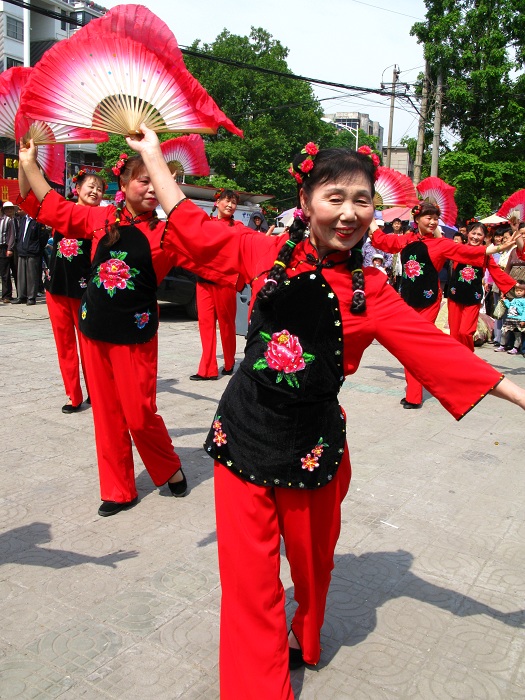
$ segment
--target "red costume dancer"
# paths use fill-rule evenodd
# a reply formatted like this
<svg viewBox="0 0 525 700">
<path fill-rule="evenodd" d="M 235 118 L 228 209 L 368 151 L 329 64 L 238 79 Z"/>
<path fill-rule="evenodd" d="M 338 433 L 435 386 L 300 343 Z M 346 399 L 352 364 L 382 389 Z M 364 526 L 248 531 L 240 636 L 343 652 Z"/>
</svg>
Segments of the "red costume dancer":
<svg viewBox="0 0 525 700">
<path fill-rule="evenodd" d="M 214 284 L 201 279 L 197 282 L 196 293 L 199 329 L 202 348 L 202 353 L 197 374 L 190 376 L 191 381 L 217 380 L 218 376 L 218 366 L 216 354 L 217 346 L 217 322 L 219 326 L 224 359 L 222 375 L 232 375 L 235 362 L 236 342 L 236 286 L 224 284 Z M 233 220 L 234 214 L 239 201 L 239 195 L 232 190 L 219 190 L 216 195 L 216 203 L 214 207 L 218 209 L 218 217 L 209 217 L 220 226 L 227 227 L 230 235 L 236 235 L 240 227 L 245 228 L 241 222 Z"/>
<path fill-rule="evenodd" d="M 60 369 L 68 401 L 62 408 L 62 413 L 71 414 L 81 409 L 83 399 L 80 381 L 79 352 L 81 360 L 86 387 L 89 393 L 82 348 L 79 337 L 79 310 L 81 298 L 87 286 L 91 268 L 91 240 L 71 239 L 55 230 L 53 237 L 53 247 L 49 267 L 46 273 L 46 302 L 56 345 Z M 74 178 L 79 206 L 99 206 L 105 189 L 105 183 L 99 176 L 90 174 L 81 169 Z"/>
<path fill-rule="evenodd" d="M 455 338 L 472 351 L 474 351 L 474 335 L 476 331 L 480 308 L 483 298 L 483 277 L 487 268 L 503 295 L 515 286 L 516 282 L 500 268 L 490 256 L 482 267 L 455 263 L 449 285 L 448 308 L 448 319 L 451 336 Z M 482 245 L 488 233 L 486 228 L 482 223 L 474 222 L 469 225 L 467 234 L 468 245 L 477 247 Z"/>
<path fill-rule="evenodd" d="M 379 230 L 373 231 L 372 242 L 374 247 L 389 253 L 400 253 L 403 270 L 400 293 L 405 302 L 426 320 L 434 323 L 440 310 L 442 293 L 439 285 L 438 274 L 447 259 L 458 262 L 482 267 L 485 263 L 486 248 L 480 247 L 469 247 L 455 243 L 444 237 L 435 238 L 434 234 L 438 225 L 439 215 L 439 207 L 426 201 L 413 208 L 412 212 L 419 230 L 401 235 L 390 235 Z M 408 370 L 405 364 L 406 390 L 405 398 L 400 401 L 405 408 L 412 409 L 422 407 L 422 383 Z M 406 326 L 404 332 L 408 342 L 412 344 L 415 354 L 421 351 L 420 342 L 411 336 L 411 328 Z"/>
<path fill-rule="evenodd" d="M 362 273 L 360 244 L 373 218 L 374 165 L 368 157 L 341 149 L 320 151 L 311 143 L 294 162 L 294 172 L 301 184 L 302 211 L 290 228 L 290 239 L 256 236 L 243 232 L 235 238 L 208 220 L 204 212 L 186 199 L 163 165 L 156 134 L 142 126 L 144 140 L 127 142 L 143 154 L 164 209 L 170 212 L 163 246 L 191 256 L 194 271 L 203 275 L 210 261 L 231 282 L 239 275 L 252 281 L 254 294 L 245 358 L 223 395 L 206 442 L 206 449 L 215 460 L 217 530 L 222 592 L 220 667 L 221 700 L 292 700 L 289 668 L 320 661 L 320 634 L 340 523 L 340 504 L 348 488 L 350 474 L 344 414 L 336 397 L 346 374 L 355 372 L 364 350 L 376 337 L 417 376 L 458 419 L 491 389 L 525 407 L 525 392 L 501 377 L 498 372 L 409 309 L 389 285 L 383 272 L 371 268 Z M 285 597 L 279 575 L 281 535 L 286 545 L 298 606 L 288 634 L 284 605 Z M 421 352 L 413 353 L 413 340 L 421 344 Z M 303 238 L 309 221 L 309 239 Z"/>
<path fill-rule="evenodd" d="M 119 175 L 122 196 L 118 207 L 79 207 L 49 189 L 36 164 L 36 150 L 32 142 L 20 147 L 20 176 L 21 206 L 29 214 L 73 238 L 91 238 L 93 249 L 93 268 L 80 306 L 80 325 L 93 411 L 102 503 L 98 511 L 101 516 L 113 515 L 135 503 L 137 498 L 132 451 L 133 441 L 155 485 L 159 486 L 167 482 L 174 496 L 184 496 L 187 489 L 186 481 L 164 422 L 157 412 L 156 401 L 158 307 L 156 299 L 156 288 L 172 266 L 186 263 L 184 257 L 164 250 L 162 241 L 165 225 L 156 219 L 155 210 L 158 203 L 148 174 L 141 159 L 122 157 L 113 172 Z"/>
</svg>

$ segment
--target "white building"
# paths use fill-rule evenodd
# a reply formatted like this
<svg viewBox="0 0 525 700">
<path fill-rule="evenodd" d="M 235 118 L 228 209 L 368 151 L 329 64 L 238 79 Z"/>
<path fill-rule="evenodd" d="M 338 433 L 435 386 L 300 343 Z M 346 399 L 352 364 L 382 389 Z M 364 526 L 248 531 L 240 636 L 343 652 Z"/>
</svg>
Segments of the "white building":
<svg viewBox="0 0 525 700">
<path fill-rule="evenodd" d="M 329 121 L 339 124 L 343 127 L 349 127 L 355 129 L 360 129 L 370 136 L 378 137 L 377 150 L 382 153 L 384 129 L 377 121 L 371 120 L 368 114 L 356 112 L 339 112 L 331 114 L 325 114 L 324 118 Z"/>
<path fill-rule="evenodd" d="M 58 41 L 66 39 L 81 26 L 106 13 L 107 9 L 95 3 L 82 0 L 38 0 L 38 4 L 32 3 L 31 11 L 0 0 L 0 72 L 15 66 L 34 66 L 45 52 Z M 76 164 L 101 165 L 94 144 L 68 145 L 66 160 Z M 0 155 L 4 173 L 0 172 L 0 176 L 9 178 L 16 177 L 16 171 L 12 173 L 12 168 L 6 167 L 4 161 L 9 161 L 16 156 L 15 142 L 0 137 Z M 74 24 L 69 24 L 68 19 L 76 20 Z"/>
</svg>

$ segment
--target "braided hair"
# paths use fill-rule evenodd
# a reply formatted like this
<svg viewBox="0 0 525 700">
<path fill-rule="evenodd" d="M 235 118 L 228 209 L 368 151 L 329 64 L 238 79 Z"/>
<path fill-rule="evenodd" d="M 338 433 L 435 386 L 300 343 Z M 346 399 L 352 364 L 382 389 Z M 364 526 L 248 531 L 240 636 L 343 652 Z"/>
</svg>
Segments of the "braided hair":
<svg viewBox="0 0 525 700">
<path fill-rule="evenodd" d="M 321 149 L 315 156 L 314 166 L 298 178 L 298 206 L 301 190 L 304 198 L 309 200 L 317 187 L 326 183 L 347 180 L 357 175 L 363 175 L 369 183 L 372 197 L 375 192 L 375 164 L 368 155 L 342 148 Z M 296 216 L 289 229 L 289 238 L 281 248 L 272 267 L 267 274 L 265 283 L 257 295 L 262 301 L 270 298 L 288 277 L 286 271 L 296 245 L 303 240 L 308 224 L 306 217 Z M 350 310 L 354 314 L 363 314 L 366 309 L 365 285 L 362 267 L 363 262 L 362 247 L 364 240 L 363 238 L 352 250 L 347 263 L 352 279 L 353 297 Z M 297 173 L 301 171 L 300 165 L 306 159 L 303 152 L 294 157 L 290 171 Z"/>
<path fill-rule="evenodd" d="M 123 163 L 118 176 L 119 191 L 122 183 L 126 185 L 133 179 L 137 178 L 142 170 L 147 171 L 141 155 L 136 155 L 126 159 Z M 109 225 L 106 223 L 106 227 L 108 238 L 106 245 L 110 247 L 120 239 L 120 231 L 119 231 L 122 212 L 126 201 L 123 197 L 117 204 L 117 208 L 115 222 Z M 154 210 L 148 224 L 150 230 L 154 230 L 158 223 L 158 217 L 156 211 Z"/>
</svg>

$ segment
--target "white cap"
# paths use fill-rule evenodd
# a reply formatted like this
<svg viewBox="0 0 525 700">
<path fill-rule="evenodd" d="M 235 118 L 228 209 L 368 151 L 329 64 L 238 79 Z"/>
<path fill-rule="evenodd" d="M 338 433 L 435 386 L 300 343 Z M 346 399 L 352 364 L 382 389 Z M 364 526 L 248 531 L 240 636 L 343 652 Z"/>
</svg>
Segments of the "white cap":
<svg viewBox="0 0 525 700">
<path fill-rule="evenodd" d="M 6 208 L 10 207 L 15 208 L 16 206 L 16 205 L 9 201 L 4 201 L 2 205 L 2 208 Z"/>
<path fill-rule="evenodd" d="M 376 219 L 376 224 L 379 226 L 383 226 L 385 225 L 383 220 L 381 219 Z"/>
<path fill-rule="evenodd" d="M 379 253 L 375 253 L 372 257 L 372 261 L 374 259 L 379 259 L 383 261 L 384 261 L 384 257 L 383 254 Z"/>
</svg>

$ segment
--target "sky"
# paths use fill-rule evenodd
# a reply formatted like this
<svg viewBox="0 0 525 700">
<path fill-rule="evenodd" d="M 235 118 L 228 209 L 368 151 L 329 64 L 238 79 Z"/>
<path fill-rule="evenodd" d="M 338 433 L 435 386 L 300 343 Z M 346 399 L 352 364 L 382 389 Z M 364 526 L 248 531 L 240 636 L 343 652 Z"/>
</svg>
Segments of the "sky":
<svg viewBox="0 0 525 700">
<path fill-rule="evenodd" d="M 262 27 L 289 49 L 288 66 L 294 73 L 312 78 L 361 87 L 380 89 L 381 83 L 391 83 L 394 63 L 400 68 L 400 82 L 413 83 L 424 64 L 422 47 L 410 33 L 411 26 L 418 20 L 424 20 L 426 9 L 423 0 L 372 0 L 365 2 L 354 0 L 265 0 L 261 3 L 250 0 L 230 0 L 222 3 L 215 0 L 185 0 L 149 0 L 146 6 L 169 26 L 181 47 L 189 46 L 196 38 L 209 44 L 226 28 L 233 34 L 247 36 L 251 27 Z M 343 89 L 314 86 L 314 91 L 325 112 L 357 111 L 367 114 L 384 127 L 384 146 L 387 142 L 390 104 L 390 98 L 373 95 L 356 96 Z M 405 100 L 396 100 L 391 143 L 396 147 L 404 136 L 417 136 L 418 114 Z M 123 3 L 116 0 L 100 0 L 108 9 Z"/>
</svg>

